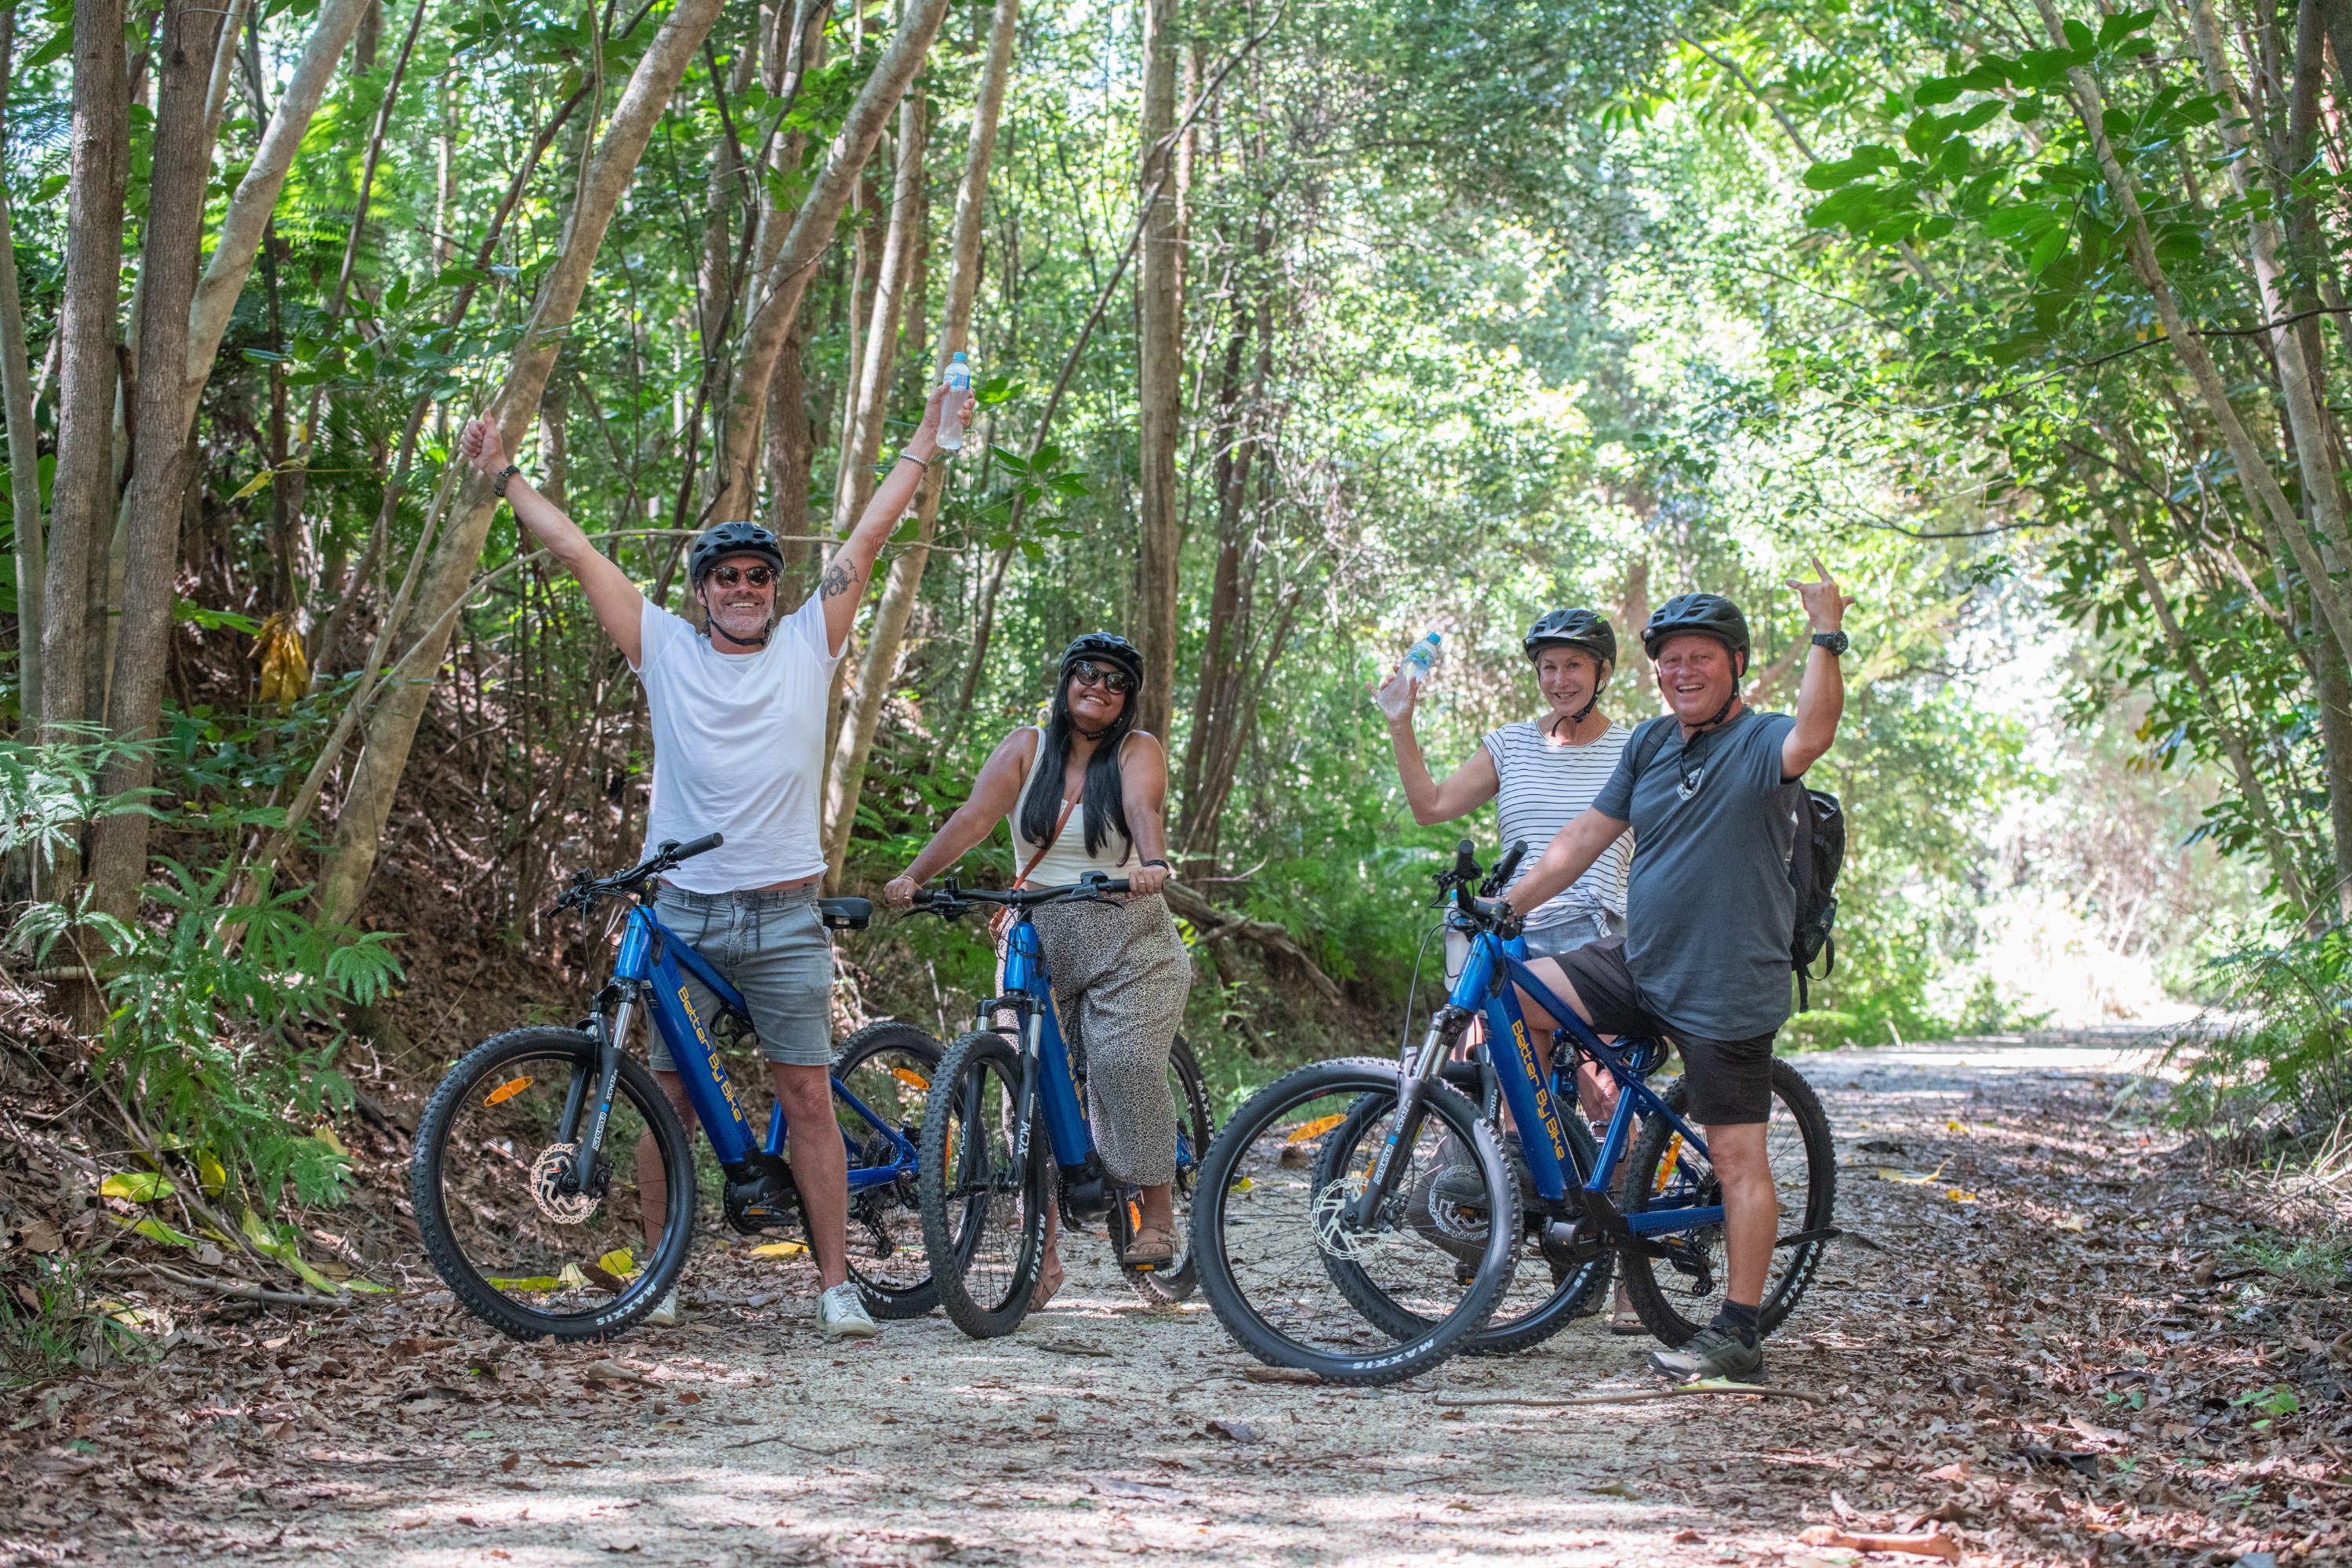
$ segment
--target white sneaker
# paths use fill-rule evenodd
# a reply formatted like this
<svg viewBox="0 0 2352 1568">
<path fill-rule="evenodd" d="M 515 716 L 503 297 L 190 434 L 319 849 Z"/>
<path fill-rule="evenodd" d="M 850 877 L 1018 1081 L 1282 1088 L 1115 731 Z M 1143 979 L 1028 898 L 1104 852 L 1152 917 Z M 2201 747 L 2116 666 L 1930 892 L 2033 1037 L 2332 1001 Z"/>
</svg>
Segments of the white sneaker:
<svg viewBox="0 0 2352 1568">
<path fill-rule="evenodd" d="M 664 1328 L 675 1326 L 679 1322 L 681 1315 L 677 1289 L 674 1285 L 655 1308 L 641 1321 L 646 1324 Z"/>
<path fill-rule="evenodd" d="M 855 1281 L 845 1281 L 824 1291 L 819 1298 L 817 1311 L 817 1326 L 827 1337 L 869 1339 L 878 1336 L 878 1327 L 866 1310 L 858 1287 Z"/>
</svg>

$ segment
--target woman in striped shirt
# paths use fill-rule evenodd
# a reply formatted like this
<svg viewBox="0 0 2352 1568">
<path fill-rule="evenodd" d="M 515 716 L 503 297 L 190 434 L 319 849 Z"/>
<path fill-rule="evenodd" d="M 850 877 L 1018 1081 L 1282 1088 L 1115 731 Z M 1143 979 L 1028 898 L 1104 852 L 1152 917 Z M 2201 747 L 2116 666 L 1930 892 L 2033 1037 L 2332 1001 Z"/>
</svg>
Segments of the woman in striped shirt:
<svg viewBox="0 0 2352 1568">
<path fill-rule="evenodd" d="M 1502 845 L 1523 839 L 1536 852 L 1588 806 L 1614 770 L 1631 732 L 1601 711 L 1599 701 L 1616 664 L 1616 641 L 1608 621 L 1587 608 L 1549 611 L 1534 624 L 1522 642 L 1549 712 L 1538 719 L 1509 724 L 1487 735 L 1469 758 L 1441 784 L 1431 775 L 1412 724 L 1417 687 L 1409 686 L 1404 709 L 1389 721 L 1403 786 L 1417 824 L 1427 826 L 1455 820 L 1496 799 Z M 1610 847 L 1576 882 L 1525 916 L 1528 956 L 1553 956 L 1624 931 L 1625 868 L 1632 849 L 1629 834 Z M 1588 1061 L 1578 1071 L 1579 1101 L 1598 1131 L 1614 1110 L 1615 1085 Z M 1620 1286 L 1610 1328 L 1620 1334 L 1646 1332 Z M 1449 976 L 1459 967 L 1454 933 L 1448 932 Z"/>
<path fill-rule="evenodd" d="M 1412 728 L 1415 687 L 1409 689 L 1403 711 L 1389 721 L 1402 783 L 1416 822 L 1425 826 L 1452 821 L 1497 799 L 1501 844 L 1524 839 L 1536 851 L 1586 808 L 1612 773 L 1630 734 L 1598 706 L 1617 658 L 1615 638 L 1607 621 L 1589 609 L 1552 610 L 1536 622 L 1522 642 L 1550 711 L 1539 719 L 1511 723 L 1486 736 L 1478 749 L 1442 784 L 1432 778 Z M 1525 916 L 1528 956 L 1552 956 L 1624 931 L 1624 873 L 1631 837 L 1620 838 L 1570 888 Z"/>
</svg>

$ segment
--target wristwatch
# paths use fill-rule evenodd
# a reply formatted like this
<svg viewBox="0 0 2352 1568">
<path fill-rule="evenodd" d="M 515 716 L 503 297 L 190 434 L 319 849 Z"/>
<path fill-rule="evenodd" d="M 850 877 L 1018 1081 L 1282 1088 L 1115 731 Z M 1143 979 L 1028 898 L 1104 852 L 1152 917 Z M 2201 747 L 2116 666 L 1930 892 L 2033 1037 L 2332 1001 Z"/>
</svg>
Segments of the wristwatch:
<svg viewBox="0 0 2352 1568">
<path fill-rule="evenodd" d="M 1819 632 L 1811 634 L 1811 640 L 1812 645 L 1825 649 L 1834 657 L 1841 657 L 1849 649 L 1850 640 L 1846 633 L 1841 629 L 1826 633 Z"/>
<path fill-rule="evenodd" d="M 494 479 L 492 489 L 495 495 L 502 499 L 506 496 L 509 480 L 521 473 L 520 466 L 510 463 Z"/>
</svg>

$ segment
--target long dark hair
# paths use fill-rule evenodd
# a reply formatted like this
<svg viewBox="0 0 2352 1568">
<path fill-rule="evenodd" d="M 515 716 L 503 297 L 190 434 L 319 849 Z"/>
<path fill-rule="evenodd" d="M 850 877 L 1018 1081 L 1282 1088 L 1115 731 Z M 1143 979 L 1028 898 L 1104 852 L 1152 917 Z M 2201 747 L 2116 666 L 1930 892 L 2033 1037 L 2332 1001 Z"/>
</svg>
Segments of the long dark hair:
<svg viewBox="0 0 2352 1568">
<path fill-rule="evenodd" d="M 1125 810 L 1118 756 L 1123 741 L 1135 726 L 1135 692 L 1125 692 L 1119 714 L 1100 736 L 1086 771 L 1081 796 L 1086 850 L 1089 856 L 1097 855 L 1115 831 L 1132 845 Z M 1017 818 L 1022 833 L 1032 844 L 1045 846 L 1050 841 L 1060 816 L 1064 782 L 1075 729 L 1068 700 L 1070 676 L 1065 673 L 1059 681 L 1040 742 L 1041 761 L 1021 801 Z"/>
</svg>

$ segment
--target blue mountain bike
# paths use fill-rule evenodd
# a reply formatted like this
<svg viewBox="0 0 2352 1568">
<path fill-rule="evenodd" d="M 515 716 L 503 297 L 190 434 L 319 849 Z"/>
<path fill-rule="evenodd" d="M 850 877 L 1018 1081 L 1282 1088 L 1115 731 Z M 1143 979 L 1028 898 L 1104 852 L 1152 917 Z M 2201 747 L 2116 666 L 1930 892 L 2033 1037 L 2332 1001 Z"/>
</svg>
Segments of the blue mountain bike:
<svg viewBox="0 0 2352 1568">
<path fill-rule="evenodd" d="M 1602 1041 L 1526 966 L 1524 945 L 1492 898 L 1507 886 L 1527 847 L 1516 844 L 1481 884 L 1473 845 L 1465 840 L 1438 881 L 1447 925 L 1470 939 L 1465 964 L 1419 1047 L 1396 1062 L 1366 1058 L 1316 1064 L 1276 1080 L 1237 1111 L 1204 1158 L 1191 1216 L 1202 1291 L 1228 1331 L 1259 1359 L 1346 1383 L 1399 1382 L 1461 1350 L 1498 1353 L 1540 1342 L 1597 1296 L 1613 1256 L 1643 1326 L 1668 1344 L 1682 1344 L 1712 1317 L 1722 1297 L 1724 1207 L 1703 1137 L 1683 1117 L 1684 1084 L 1654 1090 L 1647 1080 L 1670 1054 L 1663 1040 Z M 1768 1331 L 1794 1310 L 1833 1237 L 1834 1150 L 1827 1120 L 1812 1089 L 1790 1066 L 1775 1061 L 1766 1137 L 1785 1223 L 1761 1302 Z M 1576 1068 L 1595 1061 L 1617 1085 L 1616 1109 L 1597 1150 L 1574 1107 Z M 1517 995 L 1522 989 L 1563 1026 L 1543 1047 L 1532 1039 Z M 1465 1059 L 1459 1047 L 1474 1018 L 1485 1018 L 1486 1049 Z M 1512 1289 L 1523 1260 L 1542 1265 L 1535 1289 Z"/>
<path fill-rule="evenodd" d="M 1128 889 L 1128 882 L 1088 872 L 1076 885 L 1021 890 L 961 889 L 950 879 L 939 891 L 917 893 L 915 905 L 953 921 L 982 906 L 1009 909 L 1016 915 L 1007 933 L 1001 994 L 980 1004 L 977 1027 L 950 1044 L 940 1060 L 924 1118 L 917 1185 L 927 1255 L 938 1300 L 952 1321 L 975 1339 L 1009 1335 L 1024 1318 L 1044 1257 L 1048 1203 L 1057 1205 L 1066 1227 L 1076 1230 L 1103 1222 L 1125 1278 L 1149 1300 L 1164 1304 L 1182 1300 L 1196 1288 L 1193 1260 L 1181 1254 L 1165 1263 L 1129 1265 L 1123 1258 L 1141 1218 L 1137 1192 L 1112 1180 L 1103 1166 L 1087 1121 L 1083 1041 L 1066 1042 L 1030 910 L 1052 901 L 1097 900 Z M 1181 1212 L 1192 1192 L 1197 1164 L 1213 1134 L 1205 1083 L 1187 1043 L 1180 1036 L 1171 1051 L 1168 1079 L 1178 1127 L 1175 1187 L 1180 1247 L 1186 1233 Z"/>
<path fill-rule="evenodd" d="M 626 1052 L 631 1027 L 641 1008 L 661 1033 L 717 1161 L 723 1218 L 744 1235 L 804 1229 L 778 1105 L 760 1139 L 712 1046 L 711 1030 L 750 1025 L 742 996 L 653 912 L 654 885 L 662 872 L 721 843 L 717 834 L 685 844 L 666 842 L 640 866 L 605 879 L 579 871 L 556 908 L 591 913 L 603 900 L 631 898 L 612 973 L 581 1026 L 511 1030 L 476 1046 L 445 1076 L 419 1121 L 410 1185 L 418 1230 L 433 1265 L 456 1296 L 481 1319 L 520 1340 L 609 1338 L 659 1303 L 684 1268 L 699 1217 L 696 1146 L 648 1068 Z M 853 1034 L 836 1052 L 831 1089 L 849 1160 L 848 1267 L 876 1316 L 919 1316 L 936 1302 L 915 1214 L 920 1116 L 941 1049 L 929 1035 L 891 1021 Z M 865 929 L 873 906 L 864 899 L 820 900 L 820 917 L 834 930 Z M 699 1017 L 683 981 L 688 973 L 719 1001 L 719 1017 Z"/>
</svg>

